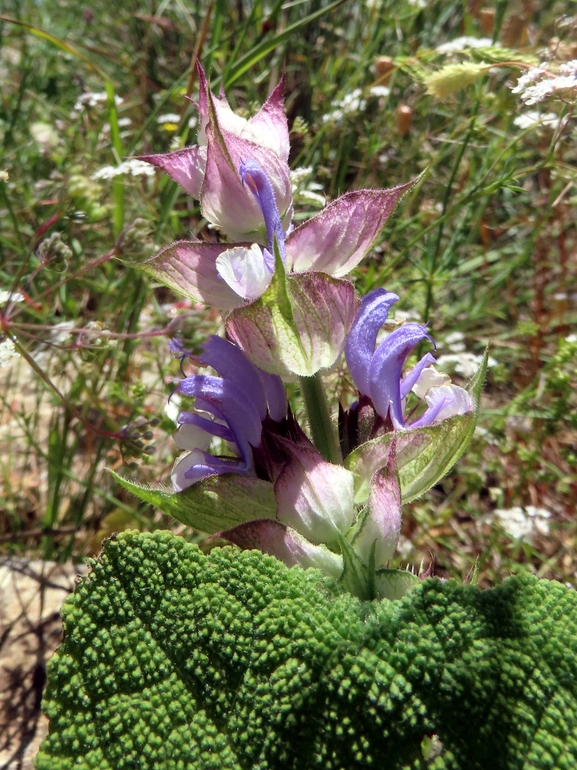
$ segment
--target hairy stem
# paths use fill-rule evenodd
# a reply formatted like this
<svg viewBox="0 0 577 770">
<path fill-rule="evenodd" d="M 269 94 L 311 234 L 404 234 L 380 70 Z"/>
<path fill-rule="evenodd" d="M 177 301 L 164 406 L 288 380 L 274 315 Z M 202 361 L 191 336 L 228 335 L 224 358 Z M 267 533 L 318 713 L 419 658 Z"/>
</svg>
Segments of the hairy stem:
<svg viewBox="0 0 577 770">
<path fill-rule="evenodd" d="M 324 389 L 322 385 L 320 376 L 318 373 L 310 377 L 299 377 L 309 421 L 313 443 L 318 450 L 327 461 L 337 464 L 341 464 L 342 460 L 335 430 L 333 426 Z"/>
</svg>

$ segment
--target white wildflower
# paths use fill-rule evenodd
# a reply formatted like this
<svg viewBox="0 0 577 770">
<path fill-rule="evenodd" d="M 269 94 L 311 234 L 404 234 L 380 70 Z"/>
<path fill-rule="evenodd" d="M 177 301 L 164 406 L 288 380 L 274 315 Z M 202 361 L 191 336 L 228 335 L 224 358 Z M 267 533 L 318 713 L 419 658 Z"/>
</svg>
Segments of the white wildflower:
<svg viewBox="0 0 577 770">
<path fill-rule="evenodd" d="M 415 310 L 403 310 L 397 309 L 392 311 L 391 316 L 387 319 L 386 324 L 390 324 L 396 326 L 409 322 L 420 322 L 421 316 L 419 312 Z"/>
<path fill-rule="evenodd" d="M 405 536 L 401 534 L 398 541 L 397 546 L 397 551 L 402 558 L 406 558 L 413 549 L 413 544 L 411 540 Z"/>
<path fill-rule="evenodd" d="M 63 321 L 53 326 L 50 333 L 51 340 L 56 344 L 63 344 L 71 339 L 71 331 L 75 325 L 74 321 Z"/>
<path fill-rule="evenodd" d="M 511 89 L 513 93 L 521 93 L 530 85 L 542 77 L 546 70 L 547 65 L 546 63 L 542 63 L 539 68 L 533 67 L 526 71 L 523 75 L 518 78 L 517 85 Z"/>
<path fill-rule="evenodd" d="M 324 196 L 314 191 L 323 189 L 322 185 L 311 181 L 307 181 L 313 171 L 312 167 L 300 167 L 290 171 L 290 179 L 293 196 L 296 201 L 301 201 L 322 207 L 326 204 L 326 200 Z"/>
<path fill-rule="evenodd" d="M 5 338 L 0 344 L 0 368 L 6 367 L 12 359 L 20 356 L 15 347 L 14 343 L 11 339 Z"/>
<path fill-rule="evenodd" d="M 19 292 L 15 292 L 3 290 L 0 290 L 0 304 L 4 304 L 9 301 L 12 302 L 20 302 L 24 300 L 24 295 Z"/>
<path fill-rule="evenodd" d="M 454 352 L 461 352 L 465 350 L 464 337 L 463 333 L 459 331 L 454 331 L 447 335 L 445 339 L 445 345 L 450 348 Z"/>
<path fill-rule="evenodd" d="M 523 508 L 518 506 L 508 509 L 498 509 L 494 511 L 493 516 L 504 530 L 513 539 L 533 544 L 536 535 L 543 535 L 545 536 L 549 534 L 549 520 L 552 514 L 545 509 L 529 505 Z"/>
<path fill-rule="evenodd" d="M 79 97 L 75 104 L 73 109 L 76 111 L 93 108 L 99 105 L 107 102 L 108 97 L 106 92 L 97 93 L 87 92 Z M 123 101 L 121 97 L 114 95 L 115 103 L 118 107 Z"/>
<path fill-rule="evenodd" d="M 168 113 L 157 117 L 157 123 L 162 124 L 169 123 L 174 124 L 178 124 L 180 121 L 180 115 L 173 113 Z"/>
<path fill-rule="evenodd" d="M 378 85 L 370 88 L 370 94 L 375 97 L 387 97 L 390 93 L 390 89 L 387 87 L 382 85 Z"/>
<path fill-rule="evenodd" d="M 323 195 L 316 193 L 311 190 L 304 189 L 304 190 L 299 191 L 298 196 L 303 201 L 322 207 L 326 206 L 326 199 Z"/>
<path fill-rule="evenodd" d="M 198 124 L 198 117 L 194 115 L 192 116 L 191 116 L 188 122 L 188 128 L 192 130 L 196 128 Z"/>
<path fill-rule="evenodd" d="M 547 63 L 542 63 L 539 68 L 532 68 L 518 79 L 517 85 L 512 89 L 513 93 L 519 94 L 520 98 L 526 105 L 530 106 L 538 103 L 553 95 L 560 97 L 568 96 L 577 89 L 577 60 L 564 63 L 560 66 L 557 75 L 547 70 Z"/>
<path fill-rule="evenodd" d="M 362 93 L 361 89 L 355 89 L 340 100 L 334 101 L 334 109 L 330 112 L 323 116 L 322 121 L 328 123 L 340 124 L 346 116 L 355 114 L 364 110 L 366 106 L 366 100 L 362 99 Z"/>
<path fill-rule="evenodd" d="M 462 36 L 436 47 L 436 52 L 442 54 L 457 52 L 474 49 L 492 47 L 498 46 L 498 43 L 493 43 L 490 38 L 477 38 L 469 36 Z"/>
<path fill-rule="evenodd" d="M 528 111 L 527 113 L 521 114 L 513 120 L 513 124 L 522 130 L 534 127 L 540 125 L 555 129 L 559 126 L 560 120 L 558 116 L 554 113 L 540 113 L 536 111 Z"/>
<path fill-rule="evenodd" d="M 301 187 L 301 186 L 311 175 L 313 170 L 312 167 L 299 167 L 290 171 L 290 179 L 292 191 L 294 192 Z"/>
<path fill-rule="evenodd" d="M 117 166 L 106 166 L 100 169 L 92 175 L 91 179 L 96 181 L 102 179 L 109 180 L 121 175 L 126 174 L 133 176 L 146 176 L 151 177 L 155 175 L 155 169 L 151 165 L 136 159 L 132 159 L 122 163 Z"/>
<path fill-rule="evenodd" d="M 477 425 L 475 429 L 475 435 L 483 439 L 487 443 L 491 445 L 498 446 L 499 442 L 498 438 L 495 435 L 485 428 L 479 425 Z"/>
<path fill-rule="evenodd" d="M 437 360 L 438 366 L 443 369 L 448 369 L 466 378 L 471 377 L 477 372 L 482 362 L 483 357 L 469 352 L 461 351 L 456 353 L 441 355 Z M 495 366 L 496 362 L 493 358 L 489 357 L 488 362 L 488 366 Z"/>
</svg>

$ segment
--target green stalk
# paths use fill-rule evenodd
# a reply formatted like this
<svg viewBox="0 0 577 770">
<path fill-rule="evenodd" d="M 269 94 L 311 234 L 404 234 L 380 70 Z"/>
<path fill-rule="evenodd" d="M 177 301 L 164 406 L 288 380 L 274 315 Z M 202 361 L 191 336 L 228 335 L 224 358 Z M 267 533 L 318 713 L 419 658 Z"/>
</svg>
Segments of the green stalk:
<svg viewBox="0 0 577 770">
<path fill-rule="evenodd" d="M 341 454 L 336 435 L 334 430 L 324 389 L 322 385 L 319 373 L 309 377 L 303 376 L 299 378 L 304 399 L 314 445 L 326 460 L 335 464 L 342 464 Z"/>
</svg>

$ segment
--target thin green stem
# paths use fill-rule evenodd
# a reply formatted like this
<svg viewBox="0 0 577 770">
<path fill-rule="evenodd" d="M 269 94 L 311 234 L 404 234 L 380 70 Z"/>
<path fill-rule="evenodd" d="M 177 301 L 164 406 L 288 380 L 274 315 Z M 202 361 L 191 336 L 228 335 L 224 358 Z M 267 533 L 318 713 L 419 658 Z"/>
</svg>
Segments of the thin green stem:
<svg viewBox="0 0 577 770">
<path fill-rule="evenodd" d="M 319 373 L 309 377 L 299 377 L 310 426 L 313 443 L 327 461 L 337 464 L 341 464 L 342 460 L 337 438 L 332 422 L 326 397 Z"/>
</svg>

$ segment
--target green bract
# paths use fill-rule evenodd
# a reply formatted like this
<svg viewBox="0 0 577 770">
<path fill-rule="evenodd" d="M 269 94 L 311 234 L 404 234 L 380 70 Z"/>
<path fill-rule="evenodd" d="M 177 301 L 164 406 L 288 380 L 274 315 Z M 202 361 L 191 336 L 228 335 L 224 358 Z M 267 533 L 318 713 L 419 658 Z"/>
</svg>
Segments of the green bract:
<svg viewBox="0 0 577 770">
<path fill-rule="evenodd" d="M 402 601 L 363 602 L 337 589 L 314 570 L 288 569 L 274 559 L 254 551 L 213 550 L 209 555 L 167 533 L 126 533 L 107 543 L 89 578 L 82 581 L 64 607 L 65 641 L 49 666 L 49 682 L 44 705 L 52 724 L 37 761 L 37 770 L 121 770 L 132 768 L 161 770 L 340 769 L 439 770 L 573 768 L 577 760 L 577 593 L 561 585 L 527 576 L 508 579 L 502 586 L 488 591 L 430 579 L 412 588 Z"/>
</svg>

